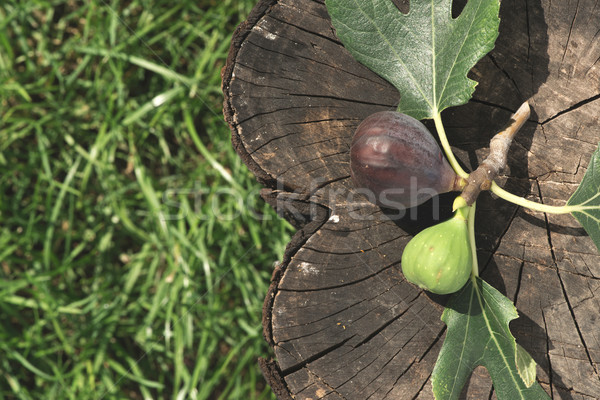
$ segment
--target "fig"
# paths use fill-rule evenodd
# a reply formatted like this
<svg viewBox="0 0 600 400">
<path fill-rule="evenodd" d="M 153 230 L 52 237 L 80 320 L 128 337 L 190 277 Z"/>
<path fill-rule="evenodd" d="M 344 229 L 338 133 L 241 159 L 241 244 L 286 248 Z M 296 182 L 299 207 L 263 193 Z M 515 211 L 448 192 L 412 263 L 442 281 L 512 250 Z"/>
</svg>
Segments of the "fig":
<svg viewBox="0 0 600 400">
<path fill-rule="evenodd" d="M 402 272 L 407 280 L 421 288 L 437 294 L 449 294 L 460 290 L 468 280 L 472 270 L 472 258 L 465 209 L 457 210 L 451 219 L 425 229 L 412 238 L 406 246 L 401 258 Z"/>
<path fill-rule="evenodd" d="M 375 203 L 388 208 L 409 208 L 419 205 L 438 194 L 462 189 L 465 183 L 464 179 L 458 177 L 450 166 L 433 136 L 421 122 L 405 114 L 393 111 L 382 111 L 368 116 L 357 128 L 353 137 L 350 152 L 351 176 L 356 187 L 370 191 L 369 196 Z"/>
</svg>

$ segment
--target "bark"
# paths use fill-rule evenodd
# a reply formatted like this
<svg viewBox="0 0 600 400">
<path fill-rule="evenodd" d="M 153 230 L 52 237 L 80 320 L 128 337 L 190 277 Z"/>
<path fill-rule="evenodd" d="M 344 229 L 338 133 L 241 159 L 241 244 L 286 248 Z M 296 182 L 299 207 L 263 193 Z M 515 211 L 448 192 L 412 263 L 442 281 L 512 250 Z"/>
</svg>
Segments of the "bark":
<svg viewBox="0 0 600 400">
<path fill-rule="evenodd" d="M 235 33 L 226 67 L 223 71 L 224 114 L 232 130 L 232 142 L 240 156 L 264 186 L 263 197 L 299 229 L 274 272 L 264 309 L 264 334 L 275 353 L 275 361 L 260 361 L 265 376 L 279 399 L 432 399 L 430 376 L 446 331 L 440 317 L 446 297 L 429 295 L 403 280 L 399 264 L 403 247 L 420 229 L 448 216 L 453 196 L 441 196 L 401 217 L 369 203 L 353 187 L 349 177 L 349 144 L 355 128 L 369 113 L 395 108 L 400 96 L 393 87 L 353 59 L 336 38 L 322 0 L 262 0 Z M 445 111 L 442 117 L 457 156 L 468 170 L 474 170 L 487 157 L 490 138 L 500 130 L 523 101 L 529 100 L 533 114 L 515 138 L 508 155 L 508 166 L 497 182 L 508 191 L 550 204 L 564 204 L 581 180 L 600 136 L 600 30 L 600 6 L 596 1 L 504 0 L 501 7 L 501 26 L 496 48 L 473 69 L 470 77 L 480 82 L 471 103 Z M 521 317 L 510 325 L 515 337 L 538 363 L 538 381 L 554 399 L 599 399 L 600 323 L 600 258 L 597 249 L 572 217 L 529 212 L 483 192 L 478 200 L 477 243 L 482 277 L 515 302 Z M 477 368 L 463 394 L 468 399 L 495 398 L 487 371 Z"/>
<path fill-rule="evenodd" d="M 488 190 L 492 187 L 492 183 L 501 171 L 506 167 L 508 155 L 514 136 L 522 126 L 530 118 L 530 107 L 526 101 L 512 116 L 507 126 L 493 137 L 490 141 L 489 148 L 489 155 L 479 165 L 476 170 L 470 173 L 466 185 L 462 191 L 460 196 L 464 199 L 466 204 L 471 205 L 475 202 L 481 191 Z"/>
</svg>

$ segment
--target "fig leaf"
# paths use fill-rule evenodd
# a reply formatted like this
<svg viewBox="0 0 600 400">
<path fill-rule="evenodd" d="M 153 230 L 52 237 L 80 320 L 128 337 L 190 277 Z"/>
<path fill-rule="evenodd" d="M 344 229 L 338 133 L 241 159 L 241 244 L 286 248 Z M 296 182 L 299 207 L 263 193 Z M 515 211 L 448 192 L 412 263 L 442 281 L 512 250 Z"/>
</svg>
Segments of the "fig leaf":
<svg viewBox="0 0 600 400">
<path fill-rule="evenodd" d="M 498 13 L 500 4 L 498 0 L 469 0 L 457 18 L 452 18 L 452 0 L 411 1 L 409 14 L 402 14 L 391 0 L 326 0 L 326 5 L 337 35 L 344 45 L 357 60 L 391 83 L 400 91 L 401 100 L 397 110 L 418 119 L 432 118 L 446 108 L 469 102 L 477 82 L 467 78 L 467 74 L 477 61 L 492 49 L 498 35 L 499 21 Z"/>
<path fill-rule="evenodd" d="M 600 252 L 600 148 L 597 148 L 593 154 L 589 163 L 588 168 L 580 184 L 567 203 L 568 206 L 581 206 L 582 210 L 572 212 L 572 215 L 578 220 L 595 244 Z"/>
<path fill-rule="evenodd" d="M 494 288 L 478 277 L 472 277 L 460 291 L 453 295 L 442 315 L 442 319 L 448 327 L 445 339 L 432 375 L 433 390 L 436 399 L 458 399 L 463 387 L 474 368 L 481 365 L 485 367 L 491 376 L 496 396 L 500 400 L 509 400 L 522 399 L 533 400 L 550 398 L 538 383 L 530 376 L 521 376 L 517 367 L 517 356 L 523 358 L 525 350 L 519 347 L 509 329 L 509 322 L 519 316 L 513 303 Z M 531 357 L 528 357 L 527 373 L 531 373 Z"/>
</svg>

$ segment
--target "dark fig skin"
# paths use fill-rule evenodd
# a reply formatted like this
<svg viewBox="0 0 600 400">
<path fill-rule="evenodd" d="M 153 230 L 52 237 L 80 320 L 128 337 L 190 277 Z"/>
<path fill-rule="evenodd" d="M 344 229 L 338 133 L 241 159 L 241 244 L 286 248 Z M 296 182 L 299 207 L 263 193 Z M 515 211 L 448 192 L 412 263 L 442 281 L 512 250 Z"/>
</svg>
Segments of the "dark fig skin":
<svg viewBox="0 0 600 400">
<path fill-rule="evenodd" d="M 437 142 L 424 125 L 419 121 L 407 115 L 393 111 L 384 111 L 369 115 L 358 127 L 353 138 L 350 153 L 351 176 L 357 188 L 368 189 L 370 198 L 374 197 L 375 203 L 388 208 L 411 208 L 423 203 L 438 194 L 461 189 L 464 181 L 457 176 L 446 160 Z"/>
</svg>

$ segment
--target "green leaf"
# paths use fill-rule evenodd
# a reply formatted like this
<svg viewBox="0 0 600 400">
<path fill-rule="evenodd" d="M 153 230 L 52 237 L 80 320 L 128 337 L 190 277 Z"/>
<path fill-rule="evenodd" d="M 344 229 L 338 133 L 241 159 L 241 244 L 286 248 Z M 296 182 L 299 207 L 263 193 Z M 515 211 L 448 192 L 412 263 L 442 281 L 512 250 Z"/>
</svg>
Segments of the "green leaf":
<svg viewBox="0 0 600 400">
<path fill-rule="evenodd" d="M 600 149 L 596 149 L 592 156 L 587 170 L 580 184 L 575 192 L 568 201 L 566 205 L 573 206 L 587 207 L 579 211 L 572 212 L 572 214 L 580 223 L 594 242 L 600 252 Z"/>
<path fill-rule="evenodd" d="M 517 370 L 519 374 L 525 383 L 526 387 L 531 387 L 535 381 L 536 377 L 536 364 L 531 356 L 522 346 L 517 343 L 516 346 L 516 360 Z"/>
<path fill-rule="evenodd" d="M 544 391 L 539 384 L 535 383 L 528 388 L 519 374 L 515 357 L 517 353 L 516 342 L 509 329 L 509 322 L 519 316 L 512 302 L 484 281 L 477 277 L 468 281 L 463 289 L 451 298 L 441 318 L 448 327 L 445 340 L 432 375 L 433 390 L 436 399 L 458 399 L 464 385 L 474 368 L 480 365 L 484 366 L 490 374 L 498 400 L 529 400 L 550 398 Z"/>
<path fill-rule="evenodd" d="M 467 72 L 493 47 L 498 34 L 499 18 L 499 0 L 469 0 L 460 15 L 454 20 L 451 15 L 452 0 L 411 1 L 409 14 L 402 14 L 391 0 L 326 0 L 326 5 L 338 37 L 355 58 L 395 86 L 401 92 L 401 100 L 397 110 L 419 119 L 430 118 L 448 107 L 464 104 L 469 101 L 477 83 L 467 78 Z"/>
</svg>

